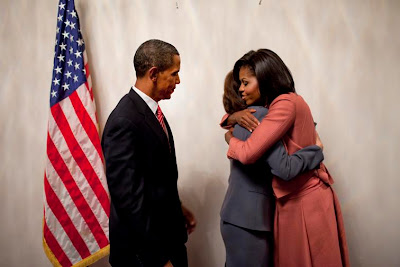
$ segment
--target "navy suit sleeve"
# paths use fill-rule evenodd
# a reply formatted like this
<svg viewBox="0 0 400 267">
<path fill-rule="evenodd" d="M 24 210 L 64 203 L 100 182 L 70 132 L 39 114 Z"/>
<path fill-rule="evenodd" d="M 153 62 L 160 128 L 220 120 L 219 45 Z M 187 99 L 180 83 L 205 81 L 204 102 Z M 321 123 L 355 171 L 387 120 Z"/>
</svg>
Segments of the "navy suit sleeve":
<svg viewBox="0 0 400 267">
<path fill-rule="evenodd" d="M 267 163 L 271 168 L 271 172 L 276 176 L 284 180 L 288 181 L 305 171 L 314 169 L 319 166 L 320 162 L 322 162 L 324 158 L 323 153 L 320 147 L 315 145 L 306 147 L 302 149 L 297 151 L 293 155 L 288 155 L 282 141 L 278 141 L 265 155 L 265 159 Z"/>
<path fill-rule="evenodd" d="M 143 178 L 137 172 L 138 156 L 135 147 L 136 142 L 135 127 L 130 121 L 121 117 L 115 118 L 103 139 L 104 139 L 103 151 L 106 163 L 106 172 L 108 185 L 112 201 L 117 210 L 121 214 L 127 219 L 129 219 L 134 229 L 144 229 L 138 232 L 143 233 L 145 228 L 143 209 L 144 193 L 144 189 Z"/>
<path fill-rule="evenodd" d="M 271 173 L 280 178 L 288 181 L 305 171 L 314 169 L 319 166 L 320 162 L 322 162 L 324 158 L 321 148 L 315 145 L 306 147 L 298 151 L 291 155 L 288 154 L 281 140 L 280 140 L 266 152 L 263 158 L 271 169 Z M 249 131 L 237 124 L 234 127 L 234 136 L 241 140 L 247 140 L 251 134 Z M 267 108 L 255 106 L 253 107 L 256 111 L 253 115 L 260 121 L 268 112 Z"/>
</svg>

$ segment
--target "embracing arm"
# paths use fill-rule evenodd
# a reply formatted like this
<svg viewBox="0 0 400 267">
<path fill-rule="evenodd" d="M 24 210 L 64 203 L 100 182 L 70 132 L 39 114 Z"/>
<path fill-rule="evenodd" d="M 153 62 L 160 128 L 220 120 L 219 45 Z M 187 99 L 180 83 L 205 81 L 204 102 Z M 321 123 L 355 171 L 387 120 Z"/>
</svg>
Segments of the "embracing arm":
<svg viewBox="0 0 400 267">
<path fill-rule="evenodd" d="M 259 125 L 259 121 L 257 119 L 252 113 L 256 112 L 256 110 L 251 108 L 250 109 L 246 109 L 239 111 L 236 112 L 232 114 L 225 114 L 222 118 L 221 123 L 220 121 L 220 126 L 225 129 L 228 129 L 236 124 L 238 124 L 251 132 Z"/>
<path fill-rule="evenodd" d="M 266 154 L 266 161 L 271 168 L 271 172 L 276 176 L 286 181 L 290 180 L 298 175 L 303 172 L 314 169 L 319 166 L 320 162 L 324 159 L 323 153 L 321 147 L 316 145 L 306 147 L 295 152 L 295 153 L 289 156 L 287 152 L 282 141 L 278 141 Z"/>
<path fill-rule="evenodd" d="M 295 104 L 285 95 L 281 95 L 272 102 L 270 106 L 269 112 L 264 118 L 249 138 L 245 141 L 241 141 L 228 132 L 225 136 L 226 140 L 229 144 L 228 157 L 239 160 L 242 164 L 251 164 L 258 160 L 270 148 L 280 139 L 281 139 L 293 124 L 295 119 Z"/>
</svg>

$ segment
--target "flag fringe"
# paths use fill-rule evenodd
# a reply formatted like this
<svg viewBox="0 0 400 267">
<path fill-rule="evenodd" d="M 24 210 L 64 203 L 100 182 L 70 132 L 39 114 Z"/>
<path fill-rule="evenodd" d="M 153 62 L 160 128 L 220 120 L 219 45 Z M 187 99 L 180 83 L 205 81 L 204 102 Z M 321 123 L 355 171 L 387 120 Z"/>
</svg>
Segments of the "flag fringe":
<svg viewBox="0 0 400 267">
<path fill-rule="evenodd" d="M 108 255 L 109 255 L 110 249 L 110 245 L 108 245 L 88 257 L 73 265 L 73 267 L 80 267 L 84 266 L 85 267 L 90 265 L 94 263 L 104 257 Z"/>
<path fill-rule="evenodd" d="M 110 249 L 110 245 L 108 245 L 86 258 L 71 266 L 76 267 L 80 267 L 84 266 L 85 267 L 90 265 L 94 263 L 104 257 L 108 255 L 109 255 Z M 53 265 L 53 266 L 62 267 L 62 266 L 57 259 L 47 244 L 45 239 L 43 236 L 43 247 L 46 255 L 50 261 Z"/>
<path fill-rule="evenodd" d="M 54 266 L 61 267 L 61 265 L 58 261 L 55 256 L 52 252 L 50 248 L 48 246 L 46 242 L 44 236 L 43 239 L 43 247 L 46 255 L 50 261 L 53 265 Z"/>
</svg>

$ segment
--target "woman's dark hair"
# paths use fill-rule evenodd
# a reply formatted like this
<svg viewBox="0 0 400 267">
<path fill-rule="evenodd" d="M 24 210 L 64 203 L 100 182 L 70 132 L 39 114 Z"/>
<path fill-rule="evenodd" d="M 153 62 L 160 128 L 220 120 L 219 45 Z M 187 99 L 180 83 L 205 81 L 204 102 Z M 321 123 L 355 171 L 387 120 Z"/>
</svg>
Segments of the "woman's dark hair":
<svg viewBox="0 0 400 267">
<path fill-rule="evenodd" d="M 235 80 L 233 76 L 233 71 L 231 71 L 226 75 L 224 85 L 223 104 L 225 111 L 229 114 L 233 114 L 234 112 L 242 110 L 246 108 L 245 102 L 241 99 L 239 92 L 239 88 L 240 86 Z"/>
<path fill-rule="evenodd" d="M 241 67 L 248 67 L 250 71 L 254 74 L 258 81 L 262 104 L 269 106 L 274 99 L 280 95 L 292 92 L 295 92 L 295 87 L 293 78 L 290 71 L 279 56 L 269 49 L 260 49 L 256 51 L 250 51 L 237 61 L 234 66 L 233 73 L 235 81 L 240 84 L 239 73 Z"/>
</svg>

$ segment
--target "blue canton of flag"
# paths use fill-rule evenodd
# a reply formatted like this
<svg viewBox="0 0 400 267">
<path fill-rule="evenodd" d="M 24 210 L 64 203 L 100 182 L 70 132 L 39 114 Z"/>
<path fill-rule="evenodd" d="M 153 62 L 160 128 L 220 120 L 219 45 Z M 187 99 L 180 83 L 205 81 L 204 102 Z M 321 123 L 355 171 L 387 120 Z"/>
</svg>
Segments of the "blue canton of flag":
<svg viewBox="0 0 400 267">
<path fill-rule="evenodd" d="M 50 106 L 52 106 L 70 95 L 82 84 L 86 82 L 86 76 L 84 64 L 83 54 L 85 46 L 80 29 L 78 16 L 74 6 L 74 1 L 60 0 L 57 22 L 54 66 L 50 99 Z"/>
</svg>

